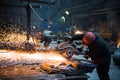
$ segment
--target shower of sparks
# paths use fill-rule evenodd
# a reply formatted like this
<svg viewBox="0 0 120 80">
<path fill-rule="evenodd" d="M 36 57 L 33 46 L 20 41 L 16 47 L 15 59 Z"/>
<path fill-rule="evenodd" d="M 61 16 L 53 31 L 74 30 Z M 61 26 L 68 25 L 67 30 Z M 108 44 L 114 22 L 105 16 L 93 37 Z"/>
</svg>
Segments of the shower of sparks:
<svg viewBox="0 0 120 80">
<path fill-rule="evenodd" d="M 15 51 L 5 50 L 0 50 L 0 67 L 1 71 L 0 72 L 0 76 L 1 76 L 5 75 L 3 76 L 15 75 L 13 76 L 18 75 L 27 75 L 36 74 L 40 74 L 43 70 L 44 73 L 43 69 L 41 72 L 41 70 L 40 66 L 45 63 L 47 63 L 51 64 L 55 66 L 57 66 L 63 62 L 67 61 L 65 60 L 67 59 L 63 59 L 65 58 L 59 54 L 58 53 L 54 51 L 44 52 L 36 52 L 32 53 L 28 52 Z"/>
<path fill-rule="evenodd" d="M 31 54 L 26 52 L 17 52 L 19 51 L 16 52 L 14 51 L 0 50 L 0 61 L 3 61 L 4 60 L 8 62 L 14 62 L 12 61 L 17 62 L 22 62 L 35 63 L 35 62 L 40 63 L 42 61 L 51 61 L 49 60 L 59 62 L 65 61 L 65 58 L 63 57 L 59 54 L 52 52 L 39 52 L 41 53 L 37 52 Z"/>
</svg>

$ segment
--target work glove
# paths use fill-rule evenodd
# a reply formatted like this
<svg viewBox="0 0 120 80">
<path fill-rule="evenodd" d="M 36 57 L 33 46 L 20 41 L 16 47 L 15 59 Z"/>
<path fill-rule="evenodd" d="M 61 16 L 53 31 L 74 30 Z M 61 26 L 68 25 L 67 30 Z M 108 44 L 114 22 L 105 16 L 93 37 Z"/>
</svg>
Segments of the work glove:
<svg viewBox="0 0 120 80">
<path fill-rule="evenodd" d="M 82 56 L 86 59 L 88 59 L 90 57 L 87 55 Z"/>
<path fill-rule="evenodd" d="M 88 52 L 86 52 L 83 57 L 86 59 L 88 59 L 90 55 L 90 53 Z"/>
</svg>

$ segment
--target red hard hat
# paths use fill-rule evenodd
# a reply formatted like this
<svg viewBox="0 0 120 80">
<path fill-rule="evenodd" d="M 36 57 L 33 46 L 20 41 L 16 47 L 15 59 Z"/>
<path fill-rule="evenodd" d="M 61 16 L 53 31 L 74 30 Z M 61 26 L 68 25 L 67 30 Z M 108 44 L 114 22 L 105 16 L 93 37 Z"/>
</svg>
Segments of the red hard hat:
<svg viewBox="0 0 120 80">
<path fill-rule="evenodd" d="M 84 44 L 89 45 L 94 42 L 95 38 L 95 36 L 92 32 L 88 32 L 86 33 L 85 33 L 82 40 Z"/>
</svg>

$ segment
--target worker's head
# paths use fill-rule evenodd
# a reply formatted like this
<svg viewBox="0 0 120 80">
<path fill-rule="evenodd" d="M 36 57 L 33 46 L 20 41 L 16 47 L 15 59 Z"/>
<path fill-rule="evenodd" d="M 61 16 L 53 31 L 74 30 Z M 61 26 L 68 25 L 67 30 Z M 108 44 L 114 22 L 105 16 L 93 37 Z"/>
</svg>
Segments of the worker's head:
<svg viewBox="0 0 120 80">
<path fill-rule="evenodd" d="M 95 35 L 91 32 L 86 32 L 88 33 L 85 33 L 82 40 L 85 45 L 89 45 L 93 43 L 95 39 Z"/>
<path fill-rule="evenodd" d="M 39 34 L 41 37 L 42 33 L 43 32 L 38 32 L 38 36 Z"/>
<path fill-rule="evenodd" d="M 43 35 L 42 32 L 38 32 L 38 37 L 40 40 Z"/>
</svg>

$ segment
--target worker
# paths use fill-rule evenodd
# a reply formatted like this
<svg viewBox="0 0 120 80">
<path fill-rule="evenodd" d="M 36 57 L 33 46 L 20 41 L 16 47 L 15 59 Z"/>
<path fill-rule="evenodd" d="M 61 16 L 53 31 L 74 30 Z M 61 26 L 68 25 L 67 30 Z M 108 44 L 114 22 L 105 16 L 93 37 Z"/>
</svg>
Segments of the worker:
<svg viewBox="0 0 120 80">
<path fill-rule="evenodd" d="M 44 43 L 44 47 L 46 47 L 47 48 L 51 42 L 52 40 L 48 37 L 44 35 L 40 32 L 38 32 L 39 38 L 41 43 Z"/>
<path fill-rule="evenodd" d="M 86 33 L 81 35 L 73 36 L 72 40 L 78 40 L 78 39 L 82 40 L 83 44 L 87 45 L 89 49 L 89 52 L 85 53 L 85 58 L 86 58 L 90 57 L 93 63 L 98 65 L 97 70 L 98 75 L 100 79 L 101 80 L 110 80 L 109 76 L 108 72 L 109 73 L 110 64 L 111 58 L 110 51 L 109 53 L 109 48 L 107 44 L 101 37 L 97 35 L 92 32 L 86 32 Z"/>
</svg>

